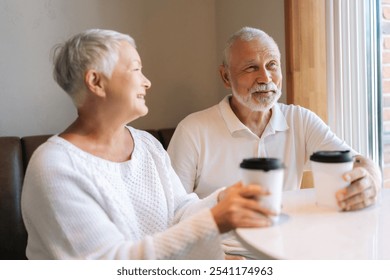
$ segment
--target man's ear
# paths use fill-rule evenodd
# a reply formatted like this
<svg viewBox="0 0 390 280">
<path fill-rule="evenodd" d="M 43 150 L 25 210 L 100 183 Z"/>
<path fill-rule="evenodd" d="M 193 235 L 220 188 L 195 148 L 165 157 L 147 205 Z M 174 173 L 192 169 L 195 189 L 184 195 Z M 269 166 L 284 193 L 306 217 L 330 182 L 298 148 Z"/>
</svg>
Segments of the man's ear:
<svg viewBox="0 0 390 280">
<path fill-rule="evenodd" d="M 103 81 L 103 75 L 95 70 L 91 69 L 86 72 L 85 77 L 85 84 L 89 91 L 94 94 L 100 97 L 105 97 L 105 93 Z"/>
<path fill-rule="evenodd" d="M 220 75 L 224 84 L 225 87 L 227 88 L 231 88 L 231 85 L 229 75 L 227 71 L 226 66 L 222 65 L 220 65 L 219 69 Z"/>
</svg>

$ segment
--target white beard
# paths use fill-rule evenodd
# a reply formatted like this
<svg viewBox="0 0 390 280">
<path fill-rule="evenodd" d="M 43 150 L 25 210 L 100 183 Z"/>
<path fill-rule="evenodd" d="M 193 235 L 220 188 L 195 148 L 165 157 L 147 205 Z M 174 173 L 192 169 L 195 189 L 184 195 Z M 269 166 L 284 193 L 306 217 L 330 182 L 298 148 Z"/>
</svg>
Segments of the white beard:
<svg viewBox="0 0 390 280">
<path fill-rule="evenodd" d="M 253 111 L 260 111 L 264 112 L 267 111 L 273 107 L 280 97 L 282 93 L 280 89 L 278 89 L 274 83 L 270 83 L 266 85 L 264 84 L 252 88 L 246 96 L 241 95 L 236 93 L 233 93 L 238 101 L 243 105 L 247 107 Z M 258 91 L 264 91 L 266 90 L 274 90 L 267 93 L 261 93 Z"/>
</svg>

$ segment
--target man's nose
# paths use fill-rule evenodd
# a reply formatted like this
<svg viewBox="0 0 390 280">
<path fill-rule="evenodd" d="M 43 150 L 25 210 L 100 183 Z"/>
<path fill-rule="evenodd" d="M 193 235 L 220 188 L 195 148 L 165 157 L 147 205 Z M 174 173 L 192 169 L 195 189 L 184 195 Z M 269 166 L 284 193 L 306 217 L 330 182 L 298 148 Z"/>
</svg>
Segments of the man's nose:
<svg viewBox="0 0 390 280">
<path fill-rule="evenodd" d="M 258 74 L 256 78 L 256 82 L 259 84 L 263 83 L 266 84 L 267 84 L 272 81 L 271 76 L 271 75 L 268 70 L 264 68 L 260 68 L 258 72 Z"/>
</svg>

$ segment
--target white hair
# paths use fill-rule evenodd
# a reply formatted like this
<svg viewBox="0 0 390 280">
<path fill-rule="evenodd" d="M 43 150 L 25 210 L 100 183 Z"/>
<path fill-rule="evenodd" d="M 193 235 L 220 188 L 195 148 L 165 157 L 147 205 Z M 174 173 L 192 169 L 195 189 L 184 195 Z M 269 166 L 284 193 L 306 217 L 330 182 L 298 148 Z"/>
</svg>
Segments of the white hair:
<svg viewBox="0 0 390 280">
<path fill-rule="evenodd" d="M 93 29 L 89 29 L 72 37 L 63 43 L 53 47 L 53 62 L 54 66 L 53 73 L 54 79 L 63 90 L 68 93 L 76 107 L 80 106 L 84 99 L 85 94 L 84 85 L 84 75 L 87 70 L 94 69 L 102 73 L 108 77 L 111 77 L 112 72 L 118 60 L 118 56 L 119 46 L 121 42 L 126 41 L 136 48 L 134 39 L 127 35 L 111 30 Z"/>
<path fill-rule="evenodd" d="M 233 34 L 231 36 L 226 43 L 225 47 L 223 51 L 223 65 L 228 67 L 228 63 L 230 55 L 230 51 L 231 47 L 235 41 L 239 40 L 246 41 L 251 41 L 256 39 L 261 41 L 264 42 L 271 43 L 275 45 L 278 52 L 280 58 L 280 51 L 276 43 L 273 38 L 263 31 L 262 30 L 250 27 L 244 27 L 239 30 Z"/>
</svg>

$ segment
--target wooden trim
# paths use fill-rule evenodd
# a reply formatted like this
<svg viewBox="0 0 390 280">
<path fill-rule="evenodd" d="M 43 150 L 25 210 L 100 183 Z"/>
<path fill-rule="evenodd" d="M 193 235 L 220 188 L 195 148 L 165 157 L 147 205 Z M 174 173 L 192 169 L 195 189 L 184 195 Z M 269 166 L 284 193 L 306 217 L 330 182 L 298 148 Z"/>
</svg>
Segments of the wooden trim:
<svg viewBox="0 0 390 280">
<path fill-rule="evenodd" d="M 327 122 L 327 111 L 326 42 L 326 14 L 325 0 L 285 0 L 285 30 L 286 52 L 286 67 L 287 103 L 302 106 L 314 112 Z M 313 186 L 313 180 L 311 172 L 304 172 L 301 187 L 305 188 Z"/>
<path fill-rule="evenodd" d="M 285 0 L 285 28 L 286 50 L 286 67 L 287 103 L 298 105 L 309 109 L 315 112 L 327 123 L 327 99 L 326 76 L 326 43 L 325 0 Z"/>
</svg>

